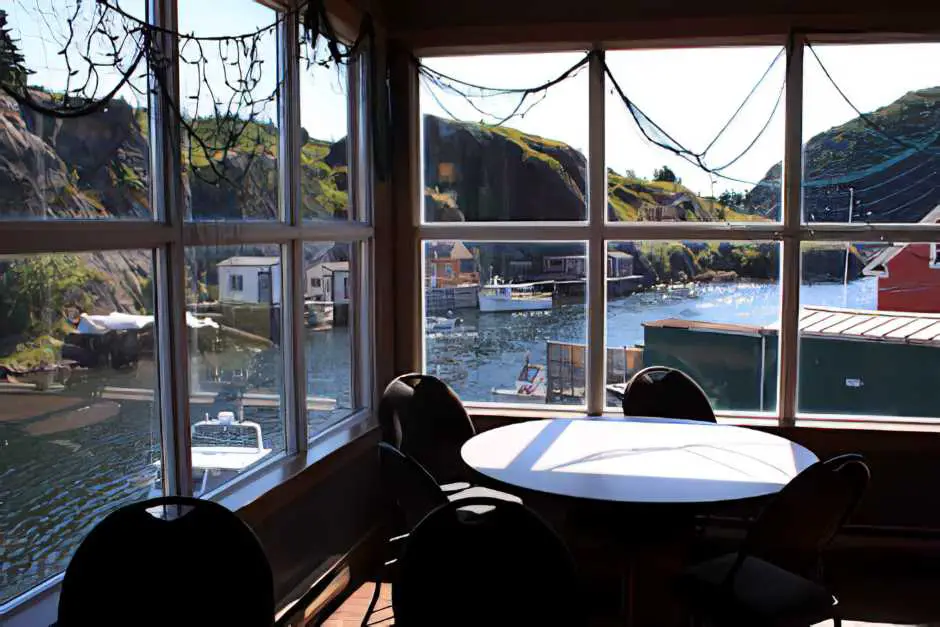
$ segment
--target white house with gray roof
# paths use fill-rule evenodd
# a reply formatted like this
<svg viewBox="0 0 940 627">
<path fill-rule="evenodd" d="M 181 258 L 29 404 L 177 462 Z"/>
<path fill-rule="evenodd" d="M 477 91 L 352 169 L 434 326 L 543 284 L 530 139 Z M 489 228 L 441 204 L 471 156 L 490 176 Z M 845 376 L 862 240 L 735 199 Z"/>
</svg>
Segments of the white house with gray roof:
<svg viewBox="0 0 940 627">
<path fill-rule="evenodd" d="M 219 299 L 222 303 L 230 304 L 234 303 L 280 305 L 281 295 L 281 272 L 280 257 L 236 256 L 224 260 L 218 263 Z"/>
</svg>

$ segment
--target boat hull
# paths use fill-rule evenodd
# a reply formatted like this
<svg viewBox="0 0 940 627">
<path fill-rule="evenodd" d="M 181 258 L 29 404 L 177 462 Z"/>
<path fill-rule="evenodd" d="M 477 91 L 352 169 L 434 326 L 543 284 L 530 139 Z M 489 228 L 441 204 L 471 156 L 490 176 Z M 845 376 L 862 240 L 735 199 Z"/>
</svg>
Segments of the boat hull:
<svg viewBox="0 0 940 627">
<path fill-rule="evenodd" d="M 545 310 L 551 309 L 553 301 L 551 296 L 528 298 L 514 298 L 510 299 L 494 298 L 488 297 L 481 294 L 479 297 L 479 308 L 481 312 L 501 312 L 522 311 Z"/>
</svg>

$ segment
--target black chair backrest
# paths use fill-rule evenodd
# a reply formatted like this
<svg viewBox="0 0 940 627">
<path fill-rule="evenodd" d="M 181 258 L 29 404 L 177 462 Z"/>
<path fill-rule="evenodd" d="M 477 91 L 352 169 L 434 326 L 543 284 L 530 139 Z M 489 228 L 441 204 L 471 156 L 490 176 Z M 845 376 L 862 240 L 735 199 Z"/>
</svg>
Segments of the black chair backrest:
<svg viewBox="0 0 940 627">
<path fill-rule="evenodd" d="M 403 453 L 387 442 L 380 442 L 378 446 L 381 472 L 388 493 L 396 502 L 408 529 L 412 529 L 429 513 L 437 507 L 447 502 L 447 498 L 431 475 L 416 461 Z"/>
<path fill-rule="evenodd" d="M 870 478 L 870 470 L 863 457 L 856 454 L 847 454 L 816 463 L 805 469 L 785 486 L 768 505 L 749 529 L 742 552 L 764 559 L 793 572 L 807 576 L 816 574 L 821 553 L 855 509 L 863 494 Z"/>
<path fill-rule="evenodd" d="M 407 627 L 422 625 L 477 626 L 482 625 L 577 625 L 584 608 L 579 606 L 579 588 L 573 562 L 563 542 L 542 519 L 522 504 L 489 497 L 474 497 L 442 505 L 429 514 L 409 535 L 399 566 L 399 574 L 392 592 L 395 623 Z M 482 514 L 471 513 L 468 508 L 485 510 Z"/>
<path fill-rule="evenodd" d="M 460 478 L 460 447 L 475 434 L 473 423 L 456 394 L 438 378 L 428 375 L 412 373 L 397 377 L 387 387 L 380 402 L 379 417 L 382 439 L 421 463 L 439 482 L 446 483 Z"/>
<path fill-rule="evenodd" d="M 690 376 L 679 370 L 661 366 L 652 366 L 637 372 L 626 385 L 622 405 L 624 416 L 646 416 L 693 420 L 715 423 L 716 418 L 707 396 L 703 390 Z"/>
<path fill-rule="evenodd" d="M 268 626 L 274 623 L 275 607 L 272 571 L 261 544 L 251 529 L 235 514 L 217 503 L 186 497 L 162 497 L 131 504 L 112 512 L 96 525 L 80 545 L 65 571 L 58 606 L 58 627 L 135 624 L 150 625 L 171 625 L 175 624 Z"/>
</svg>

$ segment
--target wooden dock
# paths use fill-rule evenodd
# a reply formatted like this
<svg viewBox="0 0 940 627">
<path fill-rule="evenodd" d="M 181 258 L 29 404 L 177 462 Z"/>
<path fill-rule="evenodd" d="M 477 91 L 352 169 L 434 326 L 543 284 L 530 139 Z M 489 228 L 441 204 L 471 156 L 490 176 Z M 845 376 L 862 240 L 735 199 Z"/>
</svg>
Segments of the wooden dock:
<svg viewBox="0 0 940 627">
<path fill-rule="evenodd" d="M 153 390 L 107 386 L 102 389 L 101 398 L 117 400 L 153 401 Z M 232 402 L 250 408 L 264 407 L 275 408 L 281 406 L 281 396 L 276 394 L 248 393 L 237 397 Z M 308 396 L 306 403 L 308 411 L 333 411 L 336 406 L 336 400 L 324 397 Z M 199 391 L 190 394 L 190 405 L 202 405 L 211 404 L 217 401 L 218 393 L 213 392 Z"/>
<path fill-rule="evenodd" d="M 586 382 L 586 346 L 582 344 L 547 341 L 547 385 L 546 402 L 563 402 L 575 399 L 583 400 L 585 396 Z M 639 347 L 607 347 L 606 352 L 606 384 L 626 382 L 632 375 L 643 367 L 643 349 Z"/>
<path fill-rule="evenodd" d="M 479 285 L 465 285 L 454 287 L 434 287 L 426 289 L 426 313 L 433 313 L 445 312 L 449 310 L 466 309 L 474 309 L 478 307 L 478 301 Z"/>
</svg>

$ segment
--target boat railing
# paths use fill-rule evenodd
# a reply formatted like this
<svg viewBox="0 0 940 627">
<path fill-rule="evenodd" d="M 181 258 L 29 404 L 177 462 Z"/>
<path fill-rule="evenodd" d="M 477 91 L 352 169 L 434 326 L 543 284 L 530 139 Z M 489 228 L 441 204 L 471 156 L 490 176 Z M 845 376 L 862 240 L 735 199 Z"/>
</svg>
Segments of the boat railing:
<svg viewBox="0 0 940 627">
<path fill-rule="evenodd" d="M 260 424 L 250 421 L 232 421 L 232 422 L 216 419 L 208 418 L 191 424 L 191 434 L 194 436 L 198 427 L 222 427 L 224 431 L 232 427 L 244 429 L 251 429 L 254 433 L 254 438 L 255 446 L 251 452 L 256 453 L 263 450 L 263 436 Z M 244 447 L 246 450 L 253 447 Z"/>
</svg>

